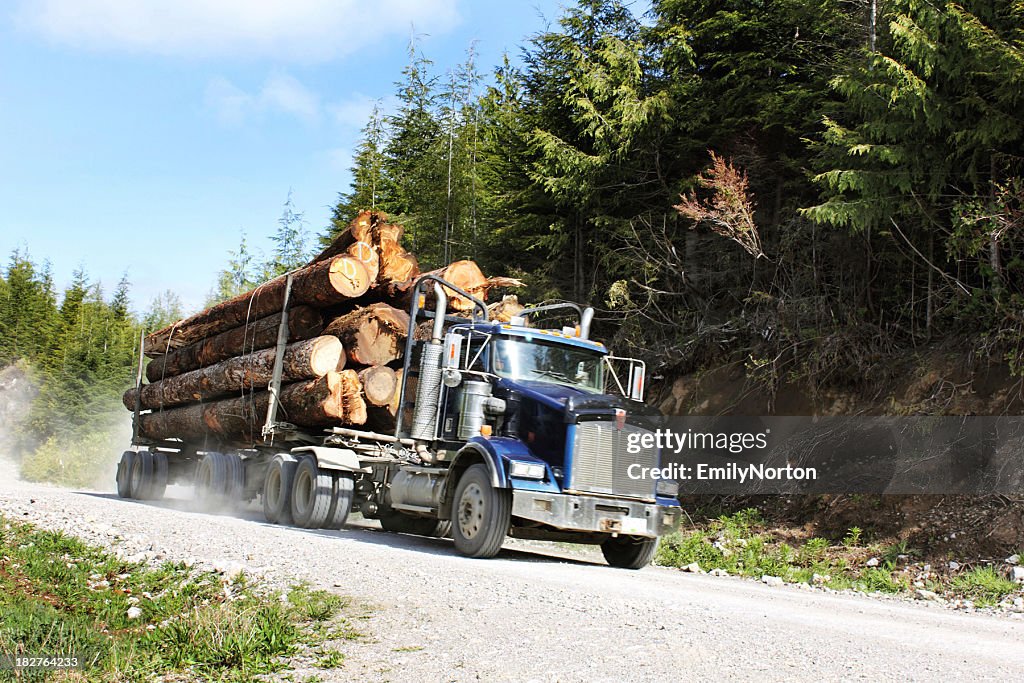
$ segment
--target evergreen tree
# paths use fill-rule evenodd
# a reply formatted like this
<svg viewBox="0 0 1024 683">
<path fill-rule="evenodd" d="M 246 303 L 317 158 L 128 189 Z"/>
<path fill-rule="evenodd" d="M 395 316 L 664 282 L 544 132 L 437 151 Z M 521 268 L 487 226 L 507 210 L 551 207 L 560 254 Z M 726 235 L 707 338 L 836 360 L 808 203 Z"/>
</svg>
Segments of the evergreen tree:
<svg viewBox="0 0 1024 683">
<path fill-rule="evenodd" d="M 296 212 L 292 199 L 292 189 L 289 190 L 276 231 L 272 237 L 273 247 L 270 260 L 263 267 L 259 278 L 266 280 L 278 276 L 305 264 L 310 257 L 309 240 L 307 226 L 303 212 Z M 238 253 L 244 249 L 244 235 L 243 244 Z"/>
<path fill-rule="evenodd" d="M 323 241 L 328 243 L 344 230 L 360 211 L 382 209 L 381 200 L 386 194 L 384 186 L 387 179 L 384 173 L 384 158 L 383 149 L 386 142 L 384 134 L 384 123 L 378 103 L 374 105 L 369 121 L 363 129 L 351 170 L 352 178 L 349 192 L 339 194 L 338 200 L 333 209 L 330 229 Z"/>
</svg>

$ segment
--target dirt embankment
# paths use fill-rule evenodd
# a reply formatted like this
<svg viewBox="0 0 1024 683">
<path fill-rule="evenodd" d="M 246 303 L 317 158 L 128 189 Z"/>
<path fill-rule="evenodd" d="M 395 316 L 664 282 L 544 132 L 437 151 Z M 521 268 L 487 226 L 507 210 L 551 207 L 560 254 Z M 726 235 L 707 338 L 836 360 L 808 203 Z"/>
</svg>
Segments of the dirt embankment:
<svg viewBox="0 0 1024 683">
<path fill-rule="evenodd" d="M 1024 378 L 1013 375 L 1006 363 L 978 358 L 955 350 L 935 349 L 888 360 L 873 367 L 859 386 L 837 386 L 782 383 L 775 391 L 751 379 L 743 361 L 682 375 L 668 374 L 652 386 L 652 402 L 667 415 L 769 415 L 794 416 L 899 415 L 1024 415 Z M 950 559 L 963 563 L 998 560 L 1024 549 L 1024 496 L 915 496 L 849 494 L 824 496 L 782 496 L 684 500 L 691 508 L 715 511 L 758 507 L 780 541 L 800 541 L 816 535 L 838 540 L 852 527 L 859 527 L 879 543 L 904 543 L 918 552 L 920 559 L 945 566 Z"/>
</svg>

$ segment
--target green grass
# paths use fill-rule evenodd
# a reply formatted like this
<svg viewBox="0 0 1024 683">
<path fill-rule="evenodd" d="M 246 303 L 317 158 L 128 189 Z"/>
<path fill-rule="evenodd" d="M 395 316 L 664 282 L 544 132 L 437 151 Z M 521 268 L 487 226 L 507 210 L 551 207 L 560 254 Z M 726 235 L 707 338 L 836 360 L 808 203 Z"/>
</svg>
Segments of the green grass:
<svg viewBox="0 0 1024 683">
<path fill-rule="evenodd" d="M 243 575 L 231 578 L 171 563 L 155 568 L 129 563 L 68 536 L 47 531 L 0 517 L 0 654 L 75 655 L 82 659 L 86 680 L 140 680 L 158 673 L 217 681 L 247 681 L 260 674 L 286 669 L 288 657 L 301 649 L 335 637 L 353 638 L 356 632 L 339 612 L 347 606 L 344 598 L 303 586 L 294 587 L 285 598 L 249 583 Z M 21 681 L 44 680 L 53 673 L 24 670 Z"/>
<path fill-rule="evenodd" d="M 1009 579 L 1003 576 L 993 566 L 984 566 L 965 572 L 955 577 L 952 582 L 952 590 L 957 594 L 963 597 L 972 598 L 978 606 L 988 606 L 996 604 L 1002 599 L 1020 589 L 1018 585 Z"/>
<path fill-rule="evenodd" d="M 674 533 L 662 539 L 655 560 L 656 564 L 672 567 L 684 567 L 695 562 L 705 571 L 722 569 L 734 575 L 760 578 L 765 575 L 776 576 L 792 583 L 818 583 L 836 590 L 852 590 L 893 594 L 909 593 L 914 587 L 905 563 L 921 553 L 903 540 L 885 547 L 880 544 L 864 545 L 863 530 L 853 526 L 838 543 L 816 536 L 796 546 L 773 539 L 756 509 L 748 509 L 729 515 L 723 515 L 691 531 Z M 1023 588 L 1003 576 L 992 566 L 930 580 L 925 587 L 947 597 L 969 599 L 979 606 L 993 606 L 1008 596 L 1021 592 Z M 879 566 L 865 567 L 867 557 L 880 557 Z"/>
</svg>

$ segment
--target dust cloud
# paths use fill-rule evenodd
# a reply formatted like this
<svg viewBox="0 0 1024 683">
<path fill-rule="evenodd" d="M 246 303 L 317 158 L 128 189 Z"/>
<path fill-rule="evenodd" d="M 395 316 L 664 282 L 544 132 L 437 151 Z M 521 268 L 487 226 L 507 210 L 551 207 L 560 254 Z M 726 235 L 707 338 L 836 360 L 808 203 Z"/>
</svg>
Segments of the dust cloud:
<svg viewBox="0 0 1024 683">
<path fill-rule="evenodd" d="M 38 388 L 27 368 L 20 364 L 14 364 L 0 369 L 0 481 L 15 481 L 19 479 L 19 465 L 24 453 L 33 449 L 37 444 L 28 442 L 19 428 L 20 423 L 27 415 L 30 407 L 38 392 Z"/>
</svg>

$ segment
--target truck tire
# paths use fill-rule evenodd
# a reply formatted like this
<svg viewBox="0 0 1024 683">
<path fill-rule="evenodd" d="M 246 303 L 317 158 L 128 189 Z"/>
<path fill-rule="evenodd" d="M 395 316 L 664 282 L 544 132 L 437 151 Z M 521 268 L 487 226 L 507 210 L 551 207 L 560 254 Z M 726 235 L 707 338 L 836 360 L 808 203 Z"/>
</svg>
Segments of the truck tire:
<svg viewBox="0 0 1024 683">
<path fill-rule="evenodd" d="M 510 525 L 511 513 L 511 492 L 506 489 L 493 488 L 488 470 L 484 464 L 477 464 L 468 468 L 459 480 L 455 492 L 452 510 L 452 533 L 455 547 L 461 554 L 475 558 L 491 558 L 499 552 Z"/>
<path fill-rule="evenodd" d="M 288 525 L 292 524 L 291 509 L 291 503 L 292 485 L 297 464 L 293 456 L 283 453 L 275 455 L 268 466 L 263 488 L 262 499 L 265 519 L 270 523 Z"/>
<path fill-rule="evenodd" d="M 433 537 L 443 537 L 450 534 L 452 526 L 450 521 L 418 517 L 414 517 L 394 510 L 380 513 L 378 518 L 382 528 L 386 531 L 396 533 L 403 533 Z"/>
<path fill-rule="evenodd" d="M 320 528 L 326 522 L 332 499 L 333 483 L 330 473 L 318 467 L 316 459 L 310 455 L 300 459 L 297 465 L 292 485 L 291 512 L 294 524 L 300 528 L 313 529 Z"/>
<path fill-rule="evenodd" d="M 153 460 L 153 483 L 150 492 L 150 500 L 162 500 L 165 494 L 168 481 L 168 460 L 166 454 L 158 451 L 149 451 Z"/>
<path fill-rule="evenodd" d="M 212 508 L 220 506 L 224 501 L 226 496 L 228 483 L 227 473 L 227 459 L 223 454 L 215 452 L 208 452 L 202 458 L 197 469 L 195 479 L 195 492 L 197 500 L 203 505 Z"/>
<path fill-rule="evenodd" d="M 609 566 L 630 569 L 640 569 L 650 564 L 656 551 L 658 540 L 653 538 L 618 536 L 604 541 L 601 545 L 602 552 Z"/>
<path fill-rule="evenodd" d="M 333 481 L 331 501 L 326 520 L 321 528 L 327 529 L 338 530 L 342 528 L 347 520 L 352 506 L 355 485 L 354 478 L 349 472 L 335 472 L 330 475 Z"/>
<path fill-rule="evenodd" d="M 116 476 L 117 492 L 119 497 L 123 499 L 131 499 L 131 489 L 130 484 L 132 471 L 136 457 L 136 453 L 132 450 L 123 452 L 117 468 Z"/>
<path fill-rule="evenodd" d="M 236 503 L 242 502 L 245 489 L 245 466 L 239 454 L 234 453 L 224 455 L 226 466 L 227 477 L 226 498 L 229 502 Z"/>
<path fill-rule="evenodd" d="M 140 451 L 136 454 L 131 471 L 130 480 L 130 491 L 131 497 L 140 500 L 148 500 L 153 486 L 153 459 L 150 451 Z"/>
</svg>

